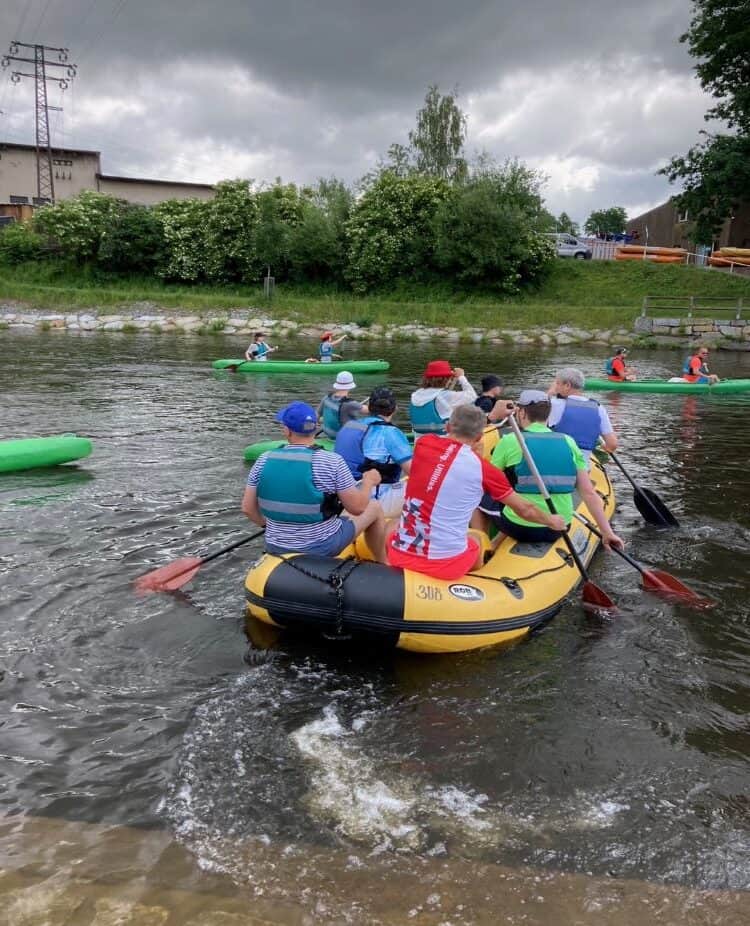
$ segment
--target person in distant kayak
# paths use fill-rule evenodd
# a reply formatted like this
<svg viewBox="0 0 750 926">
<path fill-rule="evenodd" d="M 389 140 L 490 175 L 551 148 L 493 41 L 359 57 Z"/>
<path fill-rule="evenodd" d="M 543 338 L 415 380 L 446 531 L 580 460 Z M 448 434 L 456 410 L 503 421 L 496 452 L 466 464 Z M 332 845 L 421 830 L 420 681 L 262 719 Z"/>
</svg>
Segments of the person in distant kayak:
<svg viewBox="0 0 750 926">
<path fill-rule="evenodd" d="M 612 530 L 599 497 L 589 477 L 585 457 L 574 440 L 566 434 L 553 432 L 545 423 L 550 413 L 550 397 L 542 391 L 530 389 L 522 391 L 517 401 L 516 417 L 531 455 L 541 475 L 556 511 L 562 518 L 565 526 L 550 529 L 512 506 L 487 494 L 481 500 L 479 511 L 486 519 L 474 518 L 473 525 L 487 529 L 486 518 L 498 529 L 495 546 L 507 535 L 521 542 L 554 542 L 571 522 L 575 506 L 572 494 L 576 489 L 602 532 L 604 547 L 624 548 L 622 541 Z M 502 436 L 492 453 L 491 463 L 502 470 L 517 493 L 541 512 L 548 512 L 547 503 L 539 491 L 515 433 Z"/>
<path fill-rule="evenodd" d="M 425 434 L 446 434 L 446 424 L 454 409 L 462 405 L 473 404 L 477 397 L 476 391 L 465 376 L 463 368 L 452 368 L 449 362 L 444 360 L 433 360 L 427 364 L 423 375 L 421 388 L 412 393 L 410 402 L 409 415 L 413 430 L 418 437 Z M 454 391 L 454 386 L 458 386 L 460 391 Z"/>
<path fill-rule="evenodd" d="M 627 348 L 623 347 L 616 348 L 614 356 L 608 359 L 605 364 L 605 370 L 607 377 L 610 381 L 635 381 L 636 375 L 634 368 L 626 366 L 625 359 L 628 352 Z"/>
<path fill-rule="evenodd" d="M 594 399 L 583 395 L 585 380 L 583 372 L 575 368 L 565 368 L 558 371 L 548 393 L 551 397 L 551 409 L 548 424 L 552 430 L 570 435 L 587 457 L 600 442 L 605 450 L 609 452 L 618 449 L 618 439 L 605 408 Z"/>
<path fill-rule="evenodd" d="M 686 359 L 683 366 L 682 375 L 684 380 L 691 383 L 708 384 L 713 384 L 720 381 L 719 377 L 715 374 L 711 374 L 707 365 L 707 360 L 709 353 L 709 349 L 704 346 L 700 346 L 694 354 Z"/>
<path fill-rule="evenodd" d="M 245 357 L 247 361 L 266 361 L 271 353 L 279 349 L 276 347 L 270 347 L 264 339 L 264 332 L 255 332 L 253 340 L 245 352 Z"/>
<path fill-rule="evenodd" d="M 346 422 L 359 417 L 366 408 L 358 400 L 349 397 L 349 392 L 356 388 L 356 383 L 351 373 L 347 371 L 341 371 L 334 380 L 332 391 L 323 398 L 317 410 L 318 417 L 322 424 L 322 430 L 325 436 L 331 439 L 335 439 L 340 429 Z"/>
<path fill-rule="evenodd" d="M 365 417 L 345 423 L 338 432 L 334 450 L 344 458 L 355 479 L 359 480 L 366 471 L 374 468 L 380 473 L 382 481 L 373 491 L 372 497 L 380 503 L 386 518 L 393 518 L 399 515 L 403 504 L 405 483 L 401 475 L 409 475 L 413 450 L 406 436 L 392 421 L 397 408 L 396 397 L 392 390 L 385 386 L 375 387 L 369 398 L 367 405 L 369 412 Z"/>
<path fill-rule="evenodd" d="M 372 489 L 380 483 L 381 475 L 374 469 L 364 473 L 359 488 L 341 455 L 314 446 L 318 420 L 314 408 L 298 400 L 280 410 L 275 418 L 283 427 L 287 444 L 279 449 L 262 453 L 250 471 L 242 501 L 242 511 L 251 521 L 266 528 L 265 539 L 266 550 L 272 554 L 311 553 L 323 556 L 335 556 L 364 532 L 369 547 L 378 562 L 385 562 L 384 536 L 385 522 L 381 506 L 370 498 Z"/>
<path fill-rule="evenodd" d="M 335 340 L 332 332 L 328 331 L 320 335 L 319 355 L 317 358 L 313 357 L 307 358 L 305 362 L 312 363 L 316 362 L 329 363 L 336 359 L 342 359 L 340 355 L 334 353 L 333 348 L 339 344 L 348 336 L 344 333 Z"/>
<path fill-rule="evenodd" d="M 393 566 L 450 581 L 457 579 L 481 564 L 480 548 L 475 538 L 468 534 L 469 522 L 484 494 L 508 506 L 521 516 L 558 533 L 565 529 L 564 519 L 540 508 L 514 491 L 504 474 L 480 456 L 486 420 L 484 412 L 471 403 L 454 408 L 447 425 L 447 436 L 428 434 L 416 441 L 399 524 L 387 541 L 388 562 Z"/>
<path fill-rule="evenodd" d="M 502 378 L 493 374 L 488 374 L 481 379 L 482 393 L 475 399 L 474 404 L 485 412 L 489 422 L 494 422 L 506 417 L 511 411 L 514 404 L 510 401 L 502 401 L 501 396 L 504 385 Z"/>
</svg>

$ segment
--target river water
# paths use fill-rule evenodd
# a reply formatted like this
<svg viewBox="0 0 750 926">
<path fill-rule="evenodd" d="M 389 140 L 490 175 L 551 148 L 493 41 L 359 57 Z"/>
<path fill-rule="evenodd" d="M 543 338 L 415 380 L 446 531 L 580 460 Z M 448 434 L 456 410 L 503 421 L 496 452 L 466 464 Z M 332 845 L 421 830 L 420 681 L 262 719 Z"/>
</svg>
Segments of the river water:
<svg viewBox="0 0 750 926">
<path fill-rule="evenodd" d="M 605 396 L 622 444 L 622 458 L 635 476 L 660 494 L 684 525 L 676 533 L 645 527 L 617 470 L 618 529 L 635 557 L 668 571 L 719 602 L 712 612 L 693 611 L 641 592 L 636 574 L 616 557 L 600 555 L 591 576 L 617 600 L 622 614 L 605 624 L 584 614 L 575 595 L 545 630 L 517 647 L 440 658 L 333 651 L 245 626 L 242 581 L 260 541 L 206 566 L 184 593 L 137 596 L 132 578 L 173 558 L 218 547 L 250 531 L 238 508 L 244 482 L 243 446 L 275 433 L 272 411 L 294 397 L 317 399 L 327 381 L 319 377 L 249 377 L 211 372 L 210 358 L 239 355 L 238 339 L 123 335 L 5 334 L 2 339 L 0 438 L 74 431 L 94 439 L 94 454 L 77 466 L 0 476 L 0 805 L 0 922 L 20 926 L 77 924 L 418 923 L 626 924 L 636 922 L 738 924 L 750 919 L 750 606 L 750 489 L 746 474 L 749 397 Z M 489 371 L 504 374 L 512 396 L 522 386 L 546 386 L 557 366 L 574 361 L 593 375 L 601 368 L 598 352 L 497 351 L 473 344 L 449 352 L 475 379 Z M 447 351 L 422 344 L 352 345 L 346 356 L 386 356 L 393 365 L 387 379 L 404 398 L 430 356 Z M 653 351 L 635 358 L 643 376 L 673 374 L 678 355 Z M 722 353 L 713 359 L 720 374 L 750 377 L 748 355 Z M 358 396 L 387 377 L 359 377 Z"/>
</svg>

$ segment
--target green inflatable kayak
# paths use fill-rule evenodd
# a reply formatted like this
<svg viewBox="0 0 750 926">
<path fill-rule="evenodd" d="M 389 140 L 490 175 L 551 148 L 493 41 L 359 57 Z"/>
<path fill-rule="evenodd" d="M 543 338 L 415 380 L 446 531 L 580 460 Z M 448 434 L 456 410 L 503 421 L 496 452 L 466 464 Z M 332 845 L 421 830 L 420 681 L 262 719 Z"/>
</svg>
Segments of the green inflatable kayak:
<svg viewBox="0 0 750 926">
<path fill-rule="evenodd" d="M 658 380 L 645 380 L 630 382 L 618 382 L 605 379 L 585 379 L 585 389 L 595 391 L 610 391 L 644 393 L 706 394 L 735 394 L 750 390 L 750 379 L 730 379 L 721 381 L 713 385 L 684 382 L 673 382 Z"/>
<path fill-rule="evenodd" d="M 286 360 L 248 361 L 241 359 L 219 359 L 212 362 L 213 368 L 217 370 L 227 370 L 233 372 L 266 374 L 287 373 L 313 374 L 330 376 L 342 371 L 347 371 L 353 373 L 375 373 L 389 370 L 389 362 L 382 360 L 359 360 L 335 361 L 328 363 L 307 363 L 301 360 Z"/>
<path fill-rule="evenodd" d="M 13 472 L 68 463 L 88 456 L 92 451 L 92 444 L 89 439 L 72 434 L 66 434 L 57 436 L 0 441 L 0 472 Z"/>
</svg>

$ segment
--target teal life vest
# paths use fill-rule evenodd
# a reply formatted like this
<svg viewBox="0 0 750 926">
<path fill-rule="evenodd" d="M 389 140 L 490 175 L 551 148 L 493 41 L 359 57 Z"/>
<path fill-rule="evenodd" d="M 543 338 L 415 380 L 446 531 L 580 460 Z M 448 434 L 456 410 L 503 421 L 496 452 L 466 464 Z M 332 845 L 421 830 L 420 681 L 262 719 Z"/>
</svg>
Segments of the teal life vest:
<svg viewBox="0 0 750 926">
<path fill-rule="evenodd" d="M 328 341 L 323 341 L 319 346 L 319 357 L 321 362 L 332 362 L 332 356 L 334 352 L 334 348 L 332 343 Z"/>
<path fill-rule="evenodd" d="M 551 432 L 525 432 L 524 437 L 529 450 L 549 494 L 571 494 L 576 487 L 577 471 L 573 454 L 564 433 Z M 522 494 L 540 494 L 538 486 L 524 458 L 518 464 L 509 468 L 513 473 L 507 473 L 516 491 Z"/>
<path fill-rule="evenodd" d="M 436 398 L 423 405 L 417 405 L 410 401 L 409 416 L 413 430 L 417 435 L 426 434 L 438 434 L 445 435 L 447 432 L 445 427 L 447 419 L 443 419 L 437 409 Z"/>
<path fill-rule="evenodd" d="M 682 369 L 682 373 L 685 374 L 691 375 L 690 362 L 692 360 L 692 356 L 688 356 L 684 361 Z"/>
<path fill-rule="evenodd" d="M 356 407 L 358 414 L 361 407 L 359 402 L 346 396 L 340 397 L 335 397 L 331 392 L 322 399 L 322 420 L 321 424 L 324 435 L 331 439 L 335 439 L 342 426 L 342 413 L 344 406 L 348 403 Z"/>
<path fill-rule="evenodd" d="M 609 358 L 604 365 L 604 372 L 609 376 L 616 375 L 613 367 L 613 358 Z"/>
<path fill-rule="evenodd" d="M 286 523 L 307 524 L 319 523 L 335 516 L 341 510 L 337 495 L 325 493 L 316 487 L 313 480 L 312 463 L 314 455 L 320 448 L 288 445 L 277 450 L 268 452 L 264 462 L 257 488 L 258 506 L 264 517 L 270 520 Z"/>
<path fill-rule="evenodd" d="M 257 343 L 256 341 L 255 347 L 257 348 L 256 355 L 256 359 L 261 360 L 265 360 L 266 356 L 269 352 L 269 346 L 264 342 Z"/>
</svg>

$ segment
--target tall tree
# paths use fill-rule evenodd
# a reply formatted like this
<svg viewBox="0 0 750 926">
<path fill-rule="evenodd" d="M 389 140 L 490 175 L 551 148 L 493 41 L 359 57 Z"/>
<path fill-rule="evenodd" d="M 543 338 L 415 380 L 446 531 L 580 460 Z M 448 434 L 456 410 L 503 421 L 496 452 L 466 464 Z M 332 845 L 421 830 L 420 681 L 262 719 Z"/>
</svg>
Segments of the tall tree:
<svg viewBox="0 0 750 926">
<path fill-rule="evenodd" d="M 585 231 L 589 234 L 596 235 L 617 235 L 624 231 L 627 220 L 627 214 L 625 208 L 618 206 L 606 209 L 596 210 L 592 212 L 586 220 L 584 227 Z"/>
<path fill-rule="evenodd" d="M 466 135 L 467 117 L 457 104 L 458 90 L 441 96 L 437 85 L 431 85 L 426 94 L 423 108 L 418 111 L 415 131 L 409 132 L 409 140 L 415 156 L 416 169 L 419 173 L 447 180 L 459 180 L 465 178 L 467 171 L 466 160 L 463 155 L 463 148 Z"/>
<path fill-rule="evenodd" d="M 566 233 L 574 235 L 579 235 L 579 225 L 570 218 L 567 213 L 563 211 L 555 220 L 555 231 L 561 233 Z"/>
<path fill-rule="evenodd" d="M 679 41 L 687 44 L 691 55 L 697 59 L 696 70 L 701 85 L 717 102 L 706 114 L 706 120 L 724 120 L 730 132 L 711 133 L 703 132 L 704 140 L 692 147 L 685 156 L 675 157 L 660 171 L 673 183 L 682 182 L 684 191 L 673 198 L 680 210 L 687 210 L 696 219 L 693 235 L 696 241 L 707 242 L 717 235 L 723 222 L 743 202 L 750 200 L 750 40 L 750 6 L 747 0 L 695 0 L 690 27 Z"/>
</svg>

